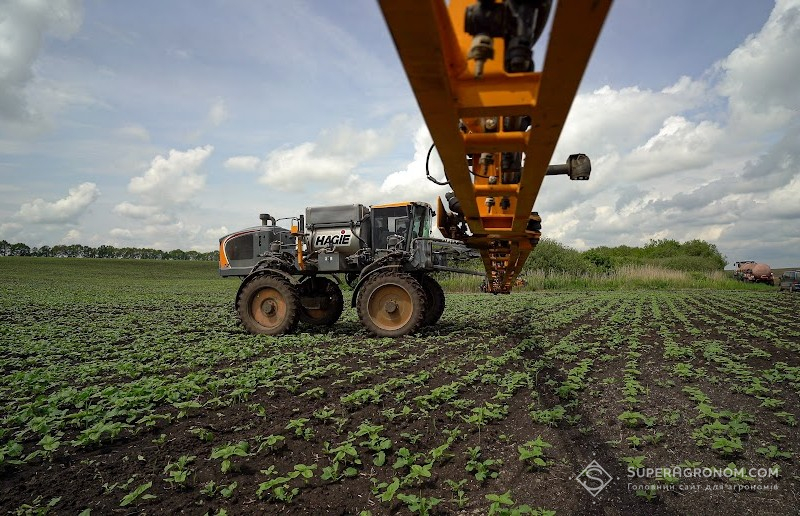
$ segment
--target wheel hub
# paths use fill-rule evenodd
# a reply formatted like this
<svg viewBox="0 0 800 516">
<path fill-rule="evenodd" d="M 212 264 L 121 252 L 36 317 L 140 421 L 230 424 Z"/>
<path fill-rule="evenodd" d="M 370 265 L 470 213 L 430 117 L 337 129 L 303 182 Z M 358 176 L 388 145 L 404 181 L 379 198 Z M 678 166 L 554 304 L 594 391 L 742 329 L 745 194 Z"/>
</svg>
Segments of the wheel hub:
<svg viewBox="0 0 800 516">
<path fill-rule="evenodd" d="M 268 317 L 274 315 L 277 310 L 276 304 L 275 304 L 274 300 L 270 299 L 265 299 L 261 305 L 261 309 L 264 314 Z"/>
<path fill-rule="evenodd" d="M 250 304 L 250 311 L 253 317 L 258 323 L 266 328 L 274 328 L 279 326 L 283 321 L 287 312 L 287 308 L 286 301 L 280 292 L 272 288 L 263 288 L 254 295 Z"/>
<path fill-rule="evenodd" d="M 387 283 L 376 288 L 372 293 L 367 303 L 367 308 L 370 318 L 376 326 L 384 330 L 391 331 L 402 327 L 411 319 L 413 308 L 413 303 L 410 295 L 402 286 L 391 283 Z"/>
</svg>

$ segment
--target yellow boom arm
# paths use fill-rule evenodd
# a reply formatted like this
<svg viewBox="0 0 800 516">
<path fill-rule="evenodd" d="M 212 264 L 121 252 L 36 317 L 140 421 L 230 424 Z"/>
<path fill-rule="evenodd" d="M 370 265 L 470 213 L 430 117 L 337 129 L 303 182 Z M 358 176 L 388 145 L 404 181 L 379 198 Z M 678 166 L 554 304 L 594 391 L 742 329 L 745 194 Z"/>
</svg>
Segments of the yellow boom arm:
<svg viewBox="0 0 800 516">
<path fill-rule="evenodd" d="M 380 0 L 380 5 L 420 108 L 442 161 L 447 179 L 460 205 L 459 213 L 448 215 L 439 199 L 437 214 L 438 224 L 445 236 L 462 240 L 468 246 L 479 250 L 487 272 L 489 292 L 509 292 L 528 256 L 540 238 L 540 219 L 532 210 L 564 123 L 612 0 L 560 0 L 557 4 L 542 71 L 507 72 L 504 37 L 468 33 L 465 24 L 468 8 L 488 8 L 486 16 L 475 15 L 478 24 L 492 22 L 515 10 L 524 0 L 504 4 L 502 0 L 476 3 L 469 0 L 450 0 L 448 7 L 443 0 Z M 506 166 L 505 154 L 524 153 L 524 166 Z M 458 227 L 461 221 L 467 224 L 470 235 Z M 544 12 L 549 13 L 549 1 L 543 1 Z"/>
</svg>

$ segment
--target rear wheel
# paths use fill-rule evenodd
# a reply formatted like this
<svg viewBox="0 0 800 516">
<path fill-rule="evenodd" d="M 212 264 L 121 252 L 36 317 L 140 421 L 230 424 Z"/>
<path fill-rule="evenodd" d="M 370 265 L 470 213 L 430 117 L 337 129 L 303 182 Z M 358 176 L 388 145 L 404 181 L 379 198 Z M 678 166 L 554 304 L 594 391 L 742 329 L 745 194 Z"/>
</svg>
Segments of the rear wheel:
<svg viewBox="0 0 800 516">
<path fill-rule="evenodd" d="M 429 326 L 437 323 L 444 311 L 445 305 L 445 295 L 443 289 L 435 279 L 424 274 L 417 277 L 425 293 L 426 299 L 426 307 L 423 319 L 423 326 Z"/>
<path fill-rule="evenodd" d="M 357 298 L 357 312 L 362 323 L 369 332 L 380 337 L 395 337 L 409 334 L 415 331 L 421 326 L 426 305 L 426 297 L 425 292 L 420 284 L 414 277 L 406 273 L 386 272 L 374 275 L 365 283 Z"/>
<path fill-rule="evenodd" d="M 236 308 L 240 320 L 243 325 L 250 333 L 257 334 L 278 335 L 291 332 L 295 329 L 301 308 L 296 288 L 288 281 L 282 277 L 270 275 L 262 275 L 252 279 L 243 287 L 237 300 Z"/>
<path fill-rule="evenodd" d="M 317 326 L 329 326 L 335 323 L 341 315 L 344 305 L 342 293 L 338 285 L 330 279 L 322 277 L 315 277 L 304 282 L 299 286 L 301 304 L 300 321 L 309 324 Z"/>
</svg>

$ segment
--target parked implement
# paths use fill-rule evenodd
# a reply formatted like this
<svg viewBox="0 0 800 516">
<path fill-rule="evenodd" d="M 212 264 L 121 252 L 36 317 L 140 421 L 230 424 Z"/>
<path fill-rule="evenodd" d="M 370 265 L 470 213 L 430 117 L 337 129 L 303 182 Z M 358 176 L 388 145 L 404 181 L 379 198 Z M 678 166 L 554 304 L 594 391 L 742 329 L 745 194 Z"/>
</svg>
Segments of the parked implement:
<svg viewBox="0 0 800 516">
<path fill-rule="evenodd" d="M 448 261 L 473 258 L 477 256 L 461 243 L 430 237 L 432 210 L 428 204 L 419 201 L 366 207 L 361 204 L 306 208 L 304 215 L 293 218 L 291 228 L 278 227 L 276 220 L 268 214 L 261 215 L 262 225 L 233 233 L 221 238 L 219 268 L 221 276 L 239 276 L 244 278 L 236 296 L 235 308 L 242 324 L 250 333 L 277 335 L 293 331 L 299 322 L 320 326 L 334 325 L 342 313 L 344 304 L 338 274 L 353 286 L 352 302 L 363 325 L 374 335 L 391 337 L 409 334 L 423 326 L 435 324 L 443 313 L 445 300 L 442 288 L 430 274 L 436 270 L 476 273 L 447 266 Z"/>
<path fill-rule="evenodd" d="M 769 265 L 762 263 L 758 263 L 751 260 L 746 260 L 733 263 L 736 268 L 734 272 L 734 277 L 744 282 L 759 283 L 774 285 L 774 276 Z"/>
</svg>

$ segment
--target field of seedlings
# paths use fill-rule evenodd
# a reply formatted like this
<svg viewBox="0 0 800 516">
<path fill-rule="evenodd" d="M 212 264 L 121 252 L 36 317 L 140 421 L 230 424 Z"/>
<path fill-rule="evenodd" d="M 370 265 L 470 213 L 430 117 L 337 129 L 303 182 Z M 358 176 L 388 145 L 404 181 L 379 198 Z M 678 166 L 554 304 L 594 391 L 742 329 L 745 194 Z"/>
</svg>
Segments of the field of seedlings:
<svg viewBox="0 0 800 516">
<path fill-rule="evenodd" d="M 350 308 L 329 331 L 300 326 L 298 334 L 281 337 L 251 336 L 237 326 L 231 305 L 239 281 L 218 279 L 214 263 L 30 258 L 0 258 L 0 511 L 21 514 L 185 513 L 190 514 L 786 514 L 796 512 L 800 498 L 800 431 L 800 297 L 766 287 L 758 291 L 696 290 L 537 291 L 498 296 L 476 293 L 449 294 L 440 324 L 412 337 L 381 339 L 368 337 Z"/>
</svg>

